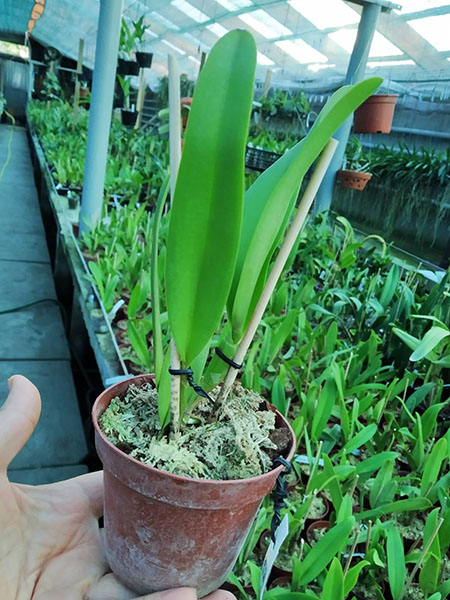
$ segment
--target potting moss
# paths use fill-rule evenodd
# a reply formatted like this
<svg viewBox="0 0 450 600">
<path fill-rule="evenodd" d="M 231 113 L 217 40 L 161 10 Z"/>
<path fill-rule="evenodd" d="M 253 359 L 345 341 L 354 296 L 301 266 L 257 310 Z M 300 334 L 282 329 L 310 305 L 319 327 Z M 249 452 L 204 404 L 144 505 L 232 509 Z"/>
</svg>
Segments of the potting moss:
<svg viewBox="0 0 450 600">
<path fill-rule="evenodd" d="M 168 437 L 160 435 L 157 405 L 157 392 L 149 383 L 139 387 L 131 384 L 124 398 L 115 397 L 100 418 L 99 424 L 106 437 L 115 445 L 133 457 L 147 464 L 174 474 L 196 478 L 216 480 L 229 480 L 253 477 L 271 470 L 273 461 L 285 448 L 288 438 L 280 442 L 278 432 L 275 428 L 275 416 L 273 412 L 265 409 L 258 394 L 236 386 L 226 403 L 215 413 L 213 403 L 202 401 L 191 416 L 191 424 L 187 424 L 180 433 Z M 218 389 L 209 394 L 214 399 Z"/>
</svg>

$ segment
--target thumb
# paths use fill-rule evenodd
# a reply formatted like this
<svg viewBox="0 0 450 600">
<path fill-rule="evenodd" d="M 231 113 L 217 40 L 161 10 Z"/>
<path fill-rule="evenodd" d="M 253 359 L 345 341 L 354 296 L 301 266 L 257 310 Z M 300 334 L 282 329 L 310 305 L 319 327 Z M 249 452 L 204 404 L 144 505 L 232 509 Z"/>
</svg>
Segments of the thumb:
<svg viewBox="0 0 450 600">
<path fill-rule="evenodd" d="M 27 379 L 20 375 L 14 375 L 8 380 L 8 384 L 10 391 L 6 401 L 0 409 L 0 473 L 6 471 L 9 464 L 26 443 L 33 432 L 39 419 L 41 407 L 40 394 L 36 387 Z"/>
<path fill-rule="evenodd" d="M 153 593 L 134 599 L 137 600 L 197 600 L 197 595 L 194 589 L 186 587 L 182 587 L 180 588 Z"/>
<path fill-rule="evenodd" d="M 197 595 L 194 589 L 190 588 L 180 588 L 161 592 L 158 592 L 135 599 L 136 600 L 197 600 Z M 203 600 L 236 600 L 235 596 L 227 591 L 219 590 L 203 598 Z"/>
</svg>

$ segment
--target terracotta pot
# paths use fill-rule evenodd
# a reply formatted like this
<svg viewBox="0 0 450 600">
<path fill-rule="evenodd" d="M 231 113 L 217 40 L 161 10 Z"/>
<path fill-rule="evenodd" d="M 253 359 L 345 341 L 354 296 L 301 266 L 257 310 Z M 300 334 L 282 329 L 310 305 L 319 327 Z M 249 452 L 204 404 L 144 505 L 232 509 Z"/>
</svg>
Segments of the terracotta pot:
<svg viewBox="0 0 450 600">
<path fill-rule="evenodd" d="M 368 173 L 346 170 L 339 170 L 338 173 L 338 179 L 341 185 L 349 189 L 358 190 L 363 190 L 368 182 L 371 178 L 372 174 Z"/>
<path fill-rule="evenodd" d="M 306 530 L 306 539 L 311 546 L 312 535 L 315 529 L 316 530 L 324 530 L 328 531 L 330 528 L 330 523 L 329 521 L 321 520 L 316 520 L 311 523 Z"/>
<path fill-rule="evenodd" d="M 354 133 L 390 133 L 396 102 L 399 95 L 393 94 L 380 94 L 369 97 L 359 108 L 355 110 L 354 117 Z"/>
<path fill-rule="evenodd" d="M 124 453 L 108 441 L 99 428 L 98 419 L 114 397 L 125 395 L 130 384 L 140 385 L 154 380 L 154 375 L 142 375 L 121 382 L 107 389 L 97 398 L 92 411 L 97 451 L 104 467 L 104 515 L 106 556 L 113 571 L 128 587 L 141 594 L 183 586 L 193 586 L 201 597 L 218 588 L 226 579 L 237 557 L 262 500 L 272 489 L 278 476 L 282 470 L 281 466 L 257 477 L 242 480 L 218 481 L 194 479 L 171 474 L 138 461 Z M 287 421 L 272 406 L 278 428 L 287 428 L 292 439 L 291 448 L 286 458 L 291 461 L 295 447 L 295 436 Z"/>
<path fill-rule="evenodd" d="M 80 88 L 80 98 L 85 98 L 89 96 L 90 90 L 87 88 Z"/>
<path fill-rule="evenodd" d="M 321 494 L 316 497 L 321 499 L 324 505 L 322 513 L 312 518 L 313 517 L 308 517 L 307 522 L 306 520 L 307 525 L 320 521 L 324 521 L 329 514 L 330 512 L 330 504 L 328 500 L 324 495 Z"/>
</svg>

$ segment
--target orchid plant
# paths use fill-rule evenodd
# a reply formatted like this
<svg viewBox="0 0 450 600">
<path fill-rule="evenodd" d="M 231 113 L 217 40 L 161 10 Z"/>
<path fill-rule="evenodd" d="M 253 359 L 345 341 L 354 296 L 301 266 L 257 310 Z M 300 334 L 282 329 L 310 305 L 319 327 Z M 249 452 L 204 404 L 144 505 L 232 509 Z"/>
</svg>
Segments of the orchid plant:
<svg viewBox="0 0 450 600">
<path fill-rule="evenodd" d="M 263 173 L 244 194 L 244 157 L 252 107 L 256 61 L 255 41 L 247 31 L 235 30 L 224 36 L 213 48 L 200 75 L 191 110 L 172 203 L 167 248 L 165 287 L 169 323 L 173 339 L 171 357 L 158 342 L 158 309 L 153 298 L 155 368 L 159 397 L 159 413 L 162 426 L 171 419 L 172 430 L 178 430 L 186 410 L 195 400 L 195 395 L 185 379 L 175 375 L 180 385 L 171 385 L 167 367 L 192 369 L 195 379 L 208 391 L 224 380 L 229 365 L 218 356 L 214 356 L 205 369 L 213 338 L 222 322 L 219 347 L 222 353 L 239 364 L 243 359 L 271 293 L 268 287 L 271 276 L 276 281 L 281 270 L 269 275 L 272 258 L 285 235 L 295 207 L 303 177 L 327 145 L 338 127 L 381 83 L 381 78 L 372 78 L 355 85 L 342 87 L 329 100 L 306 137 Z M 222 392 L 223 402 L 238 371 L 230 366 Z M 309 207 L 303 200 L 297 213 L 297 233 L 304 221 Z"/>
</svg>

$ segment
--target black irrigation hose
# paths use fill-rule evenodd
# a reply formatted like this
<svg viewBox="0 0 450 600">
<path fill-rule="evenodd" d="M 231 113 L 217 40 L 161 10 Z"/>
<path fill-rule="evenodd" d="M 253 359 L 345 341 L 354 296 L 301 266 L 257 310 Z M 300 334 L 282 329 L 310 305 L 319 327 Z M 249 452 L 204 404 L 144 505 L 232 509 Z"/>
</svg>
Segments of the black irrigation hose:
<svg viewBox="0 0 450 600">
<path fill-rule="evenodd" d="M 45 298 L 38 300 L 34 301 L 21 305 L 14 307 L 8 309 L 0 310 L 0 315 L 5 314 L 17 312 L 23 309 L 42 303 L 50 302 L 59 305 L 63 312 L 65 318 L 65 312 L 62 306 L 58 300 L 51 298 Z"/>
</svg>

